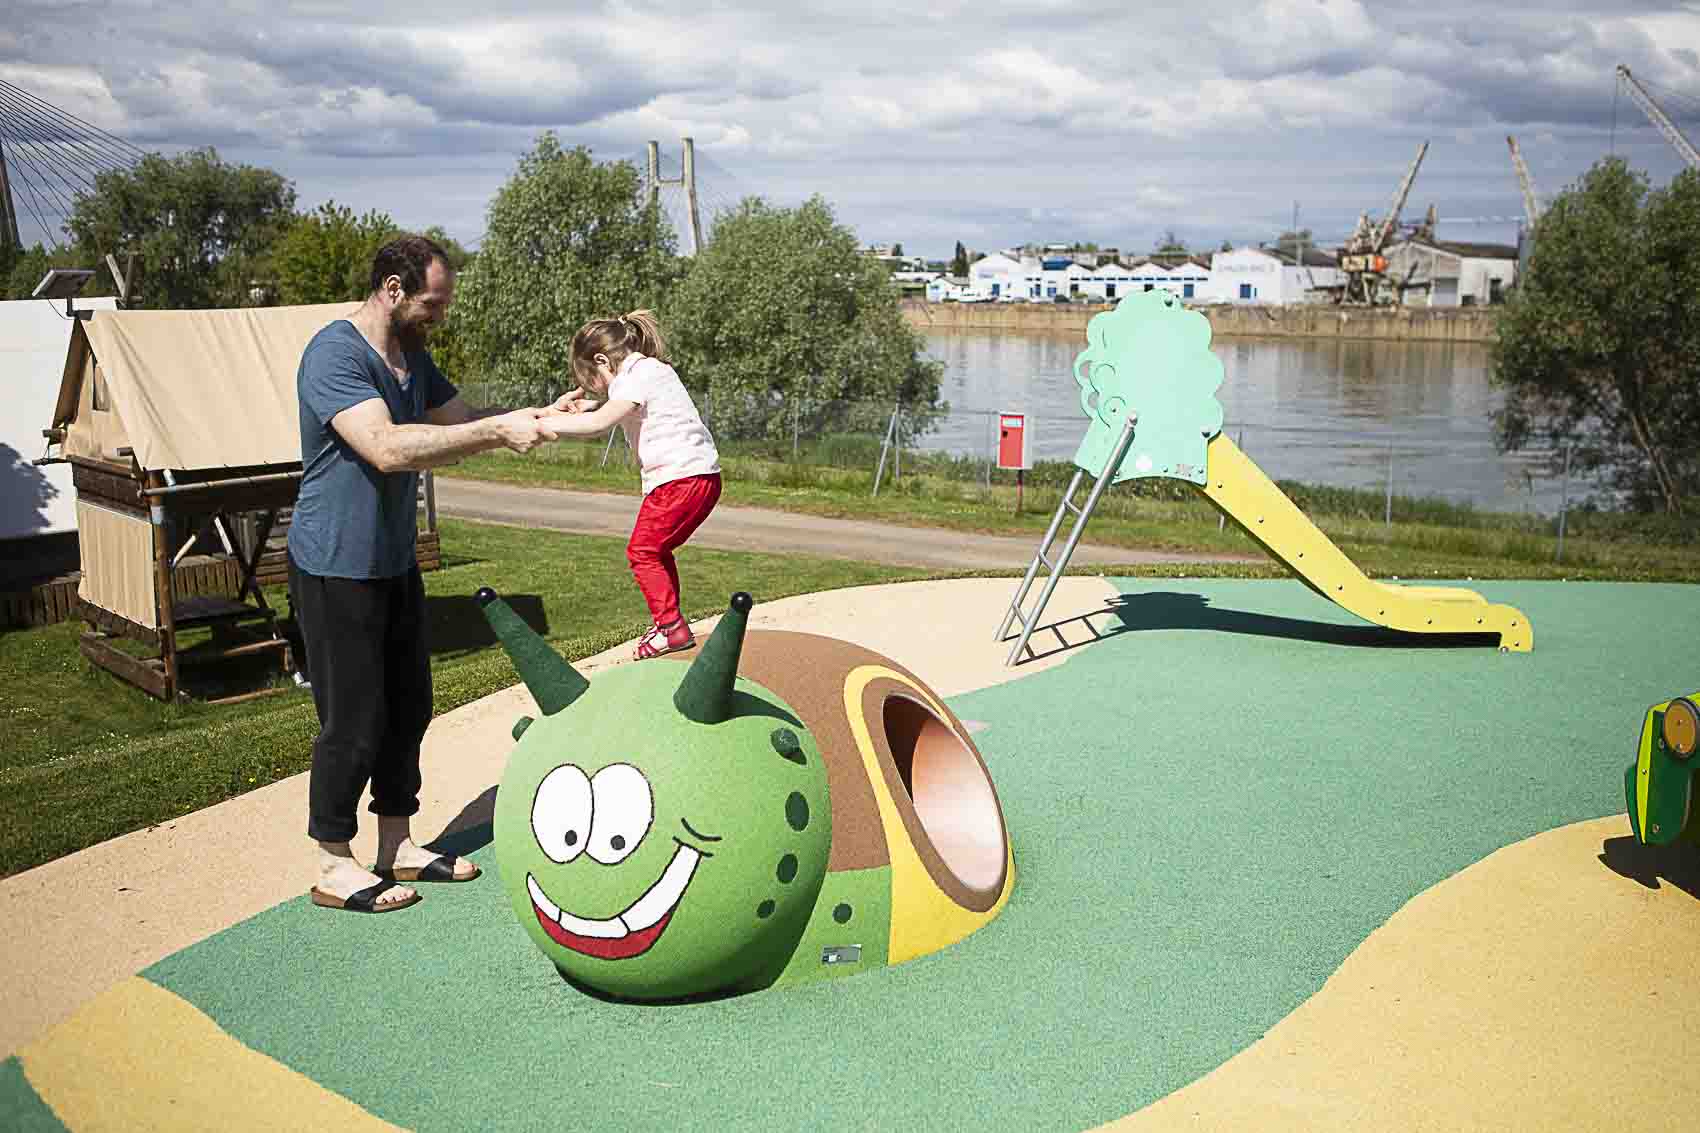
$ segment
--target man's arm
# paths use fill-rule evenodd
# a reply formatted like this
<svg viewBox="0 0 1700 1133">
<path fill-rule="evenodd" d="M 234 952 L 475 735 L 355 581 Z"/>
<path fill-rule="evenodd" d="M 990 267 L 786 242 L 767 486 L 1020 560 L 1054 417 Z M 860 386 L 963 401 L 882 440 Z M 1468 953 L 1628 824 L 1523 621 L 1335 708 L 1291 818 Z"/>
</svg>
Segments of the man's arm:
<svg viewBox="0 0 1700 1133">
<path fill-rule="evenodd" d="M 382 398 L 372 398 L 340 411 L 331 420 L 330 425 L 362 458 L 382 472 L 417 471 L 453 463 L 463 456 L 504 446 L 523 454 L 542 440 L 553 440 L 559 431 L 552 426 L 558 416 L 550 414 L 541 422 L 533 411 L 523 410 L 452 424 L 395 424 Z"/>
<path fill-rule="evenodd" d="M 620 423 L 637 408 L 637 403 L 621 399 L 611 399 L 594 411 L 565 412 L 557 410 L 544 411 L 544 416 L 539 419 L 546 430 L 556 436 L 592 436 L 603 432 Z"/>
<path fill-rule="evenodd" d="M 488 407 L 476 408 L 471 406 L 457 394 L 444 404 L 428 410 L 426 416 L 431 424 L 441 426 L 453 426 L 503 415 L 517 411 L 511 408 Z"/>
</svg>

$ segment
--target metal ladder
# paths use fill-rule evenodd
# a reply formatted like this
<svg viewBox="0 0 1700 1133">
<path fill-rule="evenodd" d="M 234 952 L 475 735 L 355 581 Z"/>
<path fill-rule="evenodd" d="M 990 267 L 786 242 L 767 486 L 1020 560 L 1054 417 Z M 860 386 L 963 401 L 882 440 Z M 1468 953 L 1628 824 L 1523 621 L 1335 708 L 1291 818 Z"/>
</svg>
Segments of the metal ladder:
<svg viewBox="0 0 1700 1133">
<path fill-rule="evenodd" d="M 1134 437 L 1138 414 L 1129 411 L 1113 452 L 1103 472 L 1092 486 L 1083 507 L 1075 507 L 1073 499 L 1082 479 L 1089 474 L 1083 469 L 1077 469 L 1011 603 L 1006 611 L 995 637 L 995 641 L 1005 641 L 1012 622 L 1019 622 L 1022 628 L 1019 639 L 1006 660 L 1006 667 L 1013 666 L 1024 650 L 1059 580 L 1065 572 L 1080 537 L 1102 494 L 1112 481 Z M 1068 511 L 1076 517 L 1060 556 L 1054 564 L 1046 556 Z M 1023 613 L 1023 607 L 1041 563 L 1050 570 L 1038 600 L 1031 612 Z"/>
</svg>

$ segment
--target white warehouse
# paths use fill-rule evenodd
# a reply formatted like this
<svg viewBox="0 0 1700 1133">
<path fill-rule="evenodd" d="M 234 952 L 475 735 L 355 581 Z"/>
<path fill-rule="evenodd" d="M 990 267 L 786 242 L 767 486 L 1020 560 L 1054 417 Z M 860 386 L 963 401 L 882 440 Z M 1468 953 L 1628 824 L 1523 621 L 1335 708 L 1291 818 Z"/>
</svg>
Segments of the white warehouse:
<svg viewBox="0 0 1700 1133">
<path fill-rule="evenodd" d="M 1110 260 L 1093 270 L 1065 256 L 1015 259 L 1004 254 L 992 254 L 971 264 L 968 289 L 980 298 L 997 301 L 1018 300 L 1048 302 L 1061 298 L 1115 302 L 1137 292 L 1164 289 L 1183 299 L 1203 301 L 1209 297 L 1211 269 L 1200 261 L 1189 261 L 1171 269 L 1148 261 L 1130 269 Z"/>
<path fill-rule="evenodd" d="M 1315 289 L 1338 286 L 1345 281 L 1334 257 L 1314 249 L 1305 249 L 1301 257 L 1276 249 L 1243 247 L 1226 252 L 1217 252 L 1212 256 L 1208 293 L 1202 297 L 1218 302 L 1241 304 L 1294 304 L 1318 301 L 1323 295 Z"/>
<path fill-rule="evenodd" d="M 1500 302 L 1515 281 L 1517 273 L 1517 248 L 1507 245 L 1448 242 L 1415 239 L 1390 246 L 1385 253 L 1390 278 L 1406 284 L 1402 294 L 1405 305 L 1436 307 L 1481 306 Z"/>
</svg>

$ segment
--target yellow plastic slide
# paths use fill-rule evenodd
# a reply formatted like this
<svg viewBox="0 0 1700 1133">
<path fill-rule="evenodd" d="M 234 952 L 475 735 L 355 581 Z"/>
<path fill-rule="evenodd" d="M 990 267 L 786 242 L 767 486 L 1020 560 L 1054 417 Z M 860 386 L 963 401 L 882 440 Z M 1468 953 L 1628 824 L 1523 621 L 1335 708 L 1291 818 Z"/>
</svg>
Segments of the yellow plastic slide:
<svg viewBox="0 0 1700 1133">
<path fill-rule="evenodd" d="M 1322 596 L 1367 621 L 1404 632 L 1440 634 L 1497 634 L 1501 651 L 1528 652 L 1532 647 L 1532 629 L 1526 617 L 1513 606 L 1490 604 L 1480 594 L 1465 588 L 1422 587 L 1378 582 L 1365 576 L 1225 434 L 1218 433 L 1207 445 L 1208 483 L 1201 490 L 1271 555 Z"/>
</svg>

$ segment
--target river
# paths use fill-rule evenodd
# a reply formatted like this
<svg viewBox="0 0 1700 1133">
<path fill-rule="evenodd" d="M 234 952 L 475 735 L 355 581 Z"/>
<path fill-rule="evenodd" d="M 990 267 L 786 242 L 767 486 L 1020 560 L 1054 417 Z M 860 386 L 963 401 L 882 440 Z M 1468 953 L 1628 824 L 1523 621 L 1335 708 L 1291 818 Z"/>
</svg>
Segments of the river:
<svg viewBox="0 0 1700 1133">
<path fill-rule="evenodd" d="M 1232 339 L 1218 339 L 1211 347 L 1224 363 L 1225 380 L 1217 395 L 1225 410 L 1225 429 L 1272 478 L 1384 491 L 1390 474 L 1397 494 L 1440 497 L 1486 510 L 1557 512 L 1563 490 L 1559 477 L 1544 474 L 1544 454 L 1500 454 L 1493 444 L 1492 415 L 1503 399 L 1489 381 L 1489 348 L 1478 344 Z M 941 391 L 952 412 L 918 444 L 921 449 L 986 455 L 991 445 L 996 412 L 1027 412 L 1034 459 L 1070 459 L 1085 427 L 1071 366 L 1084 344 L 1083 336 L 994 331 L 927 332 L 927 352 L 946 366 Z"/>
</svg>

